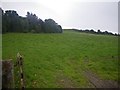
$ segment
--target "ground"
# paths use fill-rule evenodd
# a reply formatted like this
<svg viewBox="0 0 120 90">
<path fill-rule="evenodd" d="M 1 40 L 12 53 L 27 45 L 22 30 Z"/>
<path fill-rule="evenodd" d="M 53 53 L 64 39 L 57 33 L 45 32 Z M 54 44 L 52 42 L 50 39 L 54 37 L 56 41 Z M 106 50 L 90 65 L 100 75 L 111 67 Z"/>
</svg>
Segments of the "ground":
<svg viewBox="0 0 120 90">
<path fill-rule="evenodd" d="M 110 82 L 108 83 L 112 82 L 112 87 L 117 87 L 116 83 L 118 80 L 118 37 L 114 36 L 106 35 L 98 35 L 85 33 L 81 33 L 73 31 L 64 31 L 64 33 L 56 34 L 43 34 L 21 33 L 11 33 L 3 34 L 2 37 L 3 41 L 2 42 L 2 54 L 3 60 L 9 59 L 13 59 L 14 63 L 16 60 L 16 55 L 18 52 L 22 54 L 24 59 L 24 67 L 25 87 L 28 88 L 59 88 L 68 88 L 66 87 L 76 88 L 74 87 L 81 88 L 102 87 L 111 87 L 111 85 L 103 86 L 103 83 Z M 18 76 L 17 68 L 15 68 L 15 77 L 16 87 L 19 87 L 20 84 Z"/>
</svg>

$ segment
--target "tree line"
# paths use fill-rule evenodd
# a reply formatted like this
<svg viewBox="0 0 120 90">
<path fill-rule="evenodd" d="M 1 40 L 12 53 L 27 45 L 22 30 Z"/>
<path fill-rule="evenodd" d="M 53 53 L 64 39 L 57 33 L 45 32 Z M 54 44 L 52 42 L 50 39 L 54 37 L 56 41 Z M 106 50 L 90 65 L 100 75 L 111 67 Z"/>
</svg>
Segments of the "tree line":
<svg viewBox="0 0 120 90">
<path fill-rule="evenodd" d="M 61 26 L 56 23 L 53 19 L 45 19 L 44 21 L 36 16 L 37 15 L 29 12 L 28 11 L 26 17 L 19 16 L 17 12 L 18 11 L 12 10 L 6 10 L 5 12 L 0 8 L 2 12 L 2 33 L 13 32 L 19 32 L 26 33 L 30 32 L 35 33 L 62 33 L 63 31 Z"/>
<path fill-rule="evenodd" d="M 88 33 L 95 34 L 108 35 L 120 36 L 120 34 L 115 33 L 114 35 L 112 32 L 105 31 L 101 31 L 99 28 L 97 31 L 95 31 L 92 29 L 88 30 L 90 29 L 81 30 L 83 29 L 77 30 L 79 29 L 70 29 L 78 32 L 83 32 Z"/>
<path fill-rule="evenodd" d="M 63 31 L 62 27 L 56 23 L 53 19 L 45 19 L 44 21 L 36 16 L 37 15 L 29 12 L 28 11 L 26 17 L 19 16 L 17 12 L 18 11 L 13 10 L 9 10 L 3 11 L 0 7 L 0 14 L 3 14 L 1 15 L 0 16 L 2 16 L 2 33 L 13 32 L 19 32 L 26 33 L 30 32 L 35 33 L 62 33 Z M 92 30 L 94 29 L 89 30 L 89 29 L 84 30 L 80 29 L 81 30 L 75 29 L 70 29 L 75 31 L 82 32 L 96 34 L 109 35 L 120 36 L 120 34 L 116 34 L 116 33 L 114 34 L 110 32 L 106 31 L 103 32 L 99 30 L 97 31 Z"/>
</svg>

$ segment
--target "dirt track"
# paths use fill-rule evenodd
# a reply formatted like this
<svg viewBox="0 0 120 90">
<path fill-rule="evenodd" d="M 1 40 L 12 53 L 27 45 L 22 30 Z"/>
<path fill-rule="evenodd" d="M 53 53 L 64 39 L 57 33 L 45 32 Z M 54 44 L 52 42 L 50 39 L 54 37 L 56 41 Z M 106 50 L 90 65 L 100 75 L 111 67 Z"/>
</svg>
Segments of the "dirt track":
<svg viewBox="0 0 120 90">
<path fill-rule="evenodd" d="M 84 74 L 87 78 L 91 84 L 93 84 L 95 88 L 118 88 L 118 83 L 114 81 L 106 80 L 102 80 L 96 75 L 90 71 L 88 71 L 88 70 L 84 72 Z"/>
</svg>

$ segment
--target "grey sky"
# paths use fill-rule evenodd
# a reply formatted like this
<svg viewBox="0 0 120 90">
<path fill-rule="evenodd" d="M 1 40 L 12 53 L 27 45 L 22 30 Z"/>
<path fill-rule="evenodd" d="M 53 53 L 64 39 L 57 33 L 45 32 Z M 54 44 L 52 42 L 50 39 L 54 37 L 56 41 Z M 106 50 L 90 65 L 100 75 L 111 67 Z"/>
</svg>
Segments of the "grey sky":
<svg viewBox="0 0 120 90">
<path fill-rule="evenodd" d="M 46 19 L 51 18 L 53 19 L 64 28 L 70 28 L 87 29 L 92 29 L 96 30 L 100 29 L 100 30 L 104 31 L 106 30 L 115 33 L 119 32 L 118 31 L 118 0 L 109 0 L 109 2 L 108 2 L 105 0 L 103 0 L 107 2 L 101 2 L 98 0 L 94 0 L 91 2 L 87 2 L 89 1 L 84 0 L 84 2 L 80 0 L 44 0 L 40 0 L 38 1 L 34 0 L 34 3 L 33 0 L 27 2 L 27 0 L 26 1 L 12 0 L 13 1 L 15 2 L 10 2 L 11 0 L 4 0 L 4 3 L 2 0 L 2 8 L 5 10 L 16 10 L 20 16 L 25 16 L 27 12 L 28 11 L 34 13 L 40 18 L 43 20 Z M 112 2 L 113 1 L 115 2 Z"/>
</svg>

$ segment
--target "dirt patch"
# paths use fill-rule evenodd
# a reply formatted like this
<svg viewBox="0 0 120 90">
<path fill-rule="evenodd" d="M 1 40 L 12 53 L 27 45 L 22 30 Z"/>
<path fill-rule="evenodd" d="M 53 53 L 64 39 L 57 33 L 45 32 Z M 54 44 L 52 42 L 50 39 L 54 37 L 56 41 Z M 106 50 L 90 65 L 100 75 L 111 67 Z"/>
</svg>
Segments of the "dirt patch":
<svg viewBox="0 0 120 90">
<path fill-rule="evenodd" d="M 62 74 L 64 73 L 59 73 L 56 78 L 57 80 L 56 81 L 58 86 L 64 88 L 75 88 L 75 86 L 71 79 L 64 75 Z"/>
<path fill-rule="evenodd" d="M 108 80 L 101 80 L 97 75 L 92 72 L 88 70 L 87 69 L 84 73 L 84 74 L 90 82 L 91 83 L 97 88 L 118 88 L 118 83 L 114 81 Z"/>
</svg>

